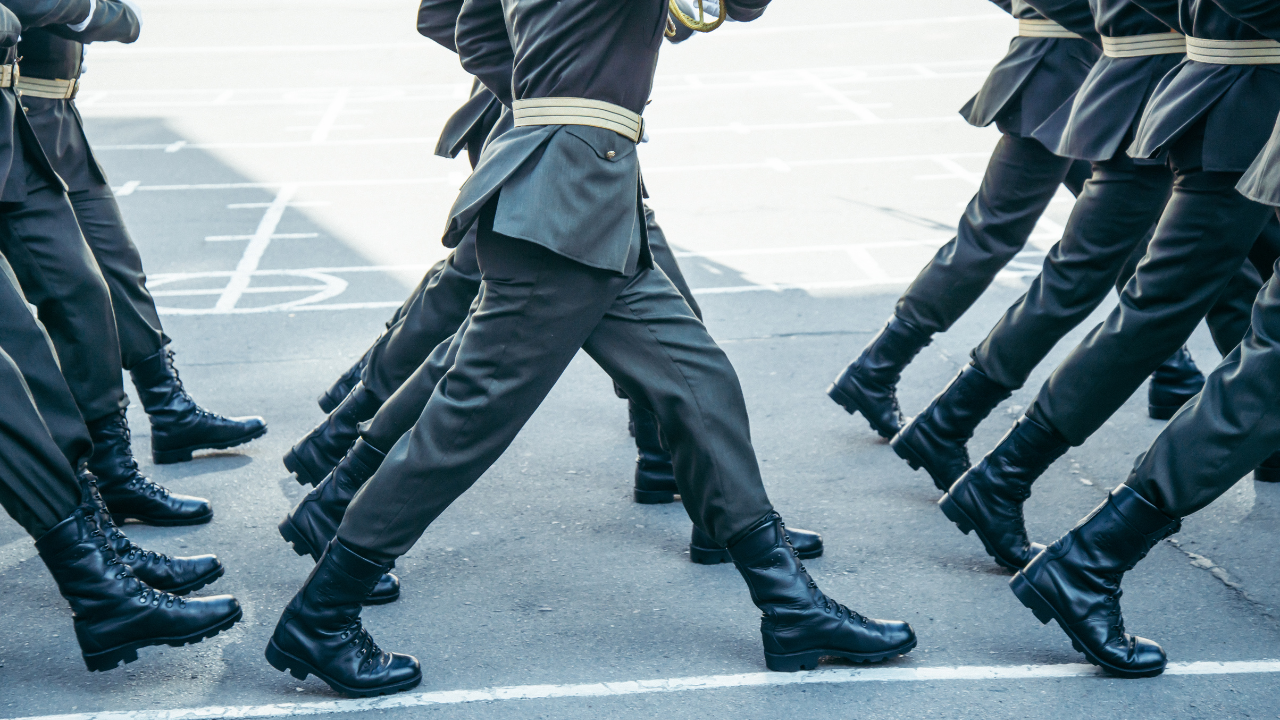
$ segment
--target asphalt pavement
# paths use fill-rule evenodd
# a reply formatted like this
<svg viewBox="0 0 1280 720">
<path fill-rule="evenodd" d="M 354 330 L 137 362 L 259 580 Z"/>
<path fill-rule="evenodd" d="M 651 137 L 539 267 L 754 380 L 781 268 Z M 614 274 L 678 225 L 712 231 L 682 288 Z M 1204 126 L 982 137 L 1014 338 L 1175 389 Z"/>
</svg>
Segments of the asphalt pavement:
<svg viewBox="0 0 1280 720">
<path fill-rule="evenodd" d="M 1271 550 L 1280 539 L 1280 488 L 1245 479 L 1125 577 L 1124 607 L 1130 631 L 1162 642 L 1176 666 L 1160 679 L 1119 681 L 1094 673 L 1055 625 L 1041 626 L 1007 589 L 1009 575 L 941 515 L 929 477 L 910 470 L 860 418 L 846 415 L 823 390 L 882 324 L 906 283 L 949 236 L 999 134 L 966 125 L 956 113 L 1004 51 L 1015 23 L 981 0 L 875 4 L 780 0 L 756 24 L 726 27 L 663 52 L 640 155 L 652 203 L 708 319 L 742 378 L 769 495 L 790 524 L 823 532 L 828 551 L 806 565 L 827 593 L 866 615 L 910 620 L 921 639 L 915 652 L 871 668 L 839 664 L 798 676 L 765 673 L 755 610 L 734 568 L 694 566 L 686 554 L 690 523 L 680 505 L 640 506 L 630 501 L 634 446 L 607 377 L 581 353 L 504 457 L 435 523 L 397 568 L 405 589 L 398 603 L 365 611 L 366 624 L 383 648 L 417 655 L 426 675 L 420 689 L 378 702 L 346 703 L 315 678 L 303 682 L 270 668 L 261 654 L 280 612 L 311 568 L 277 535 L 276 523 L 304 493 L 279 459 L 321 416 L 314 398 L 363 351 L 426 268 L 447 253 L 437 239 L 467 164 L 431 155 L 439 128 L 466 95 L 470 81 L 451 54 L 415 33 L 413 1 L 148 1 L 142 39 L 133 46 L 90 47 L 79 106 L 142 254 L 186 385 L 201 404 L 224 414 L 263 414 L 271 429 L 260 441 L 178 465 L 152 466 L 146 417 L 135 404 L 129 416 L 143 472 L 174 491 L 212 498 L 217 515 L 211 525 L 189 528 L 126 527 L 135 542 L 171 554 L 217 552 L 229 570 L 208 592 L 233 592 L 246 608 L 240 625 L 194 647 L 144 649 L 139 661 L 103 674 L 84 671 L 67 608 L 21 530 L 5 516 L 0 527 L 0 717 L 267 717 L 298 713 L 414 717 L 1129 717 L 1280 717 L 1280 579 Z M 1052 466 L 1025 511 L 1033 539 L 1052 541 L 1100 502 L 1164 425 L 1145 416 L 1145 387 L 1096 436 Z M 903 376 L 900 394 L 906 412 L 918 411 L 950 379 L 1006 307 L 1022 293 L 1071 209 L 1063 191 L 1022 254 L 954 328 L 934 341 Z M 997 443 L 1060 357 L 1115 304 L 1112 298 L 980 427 L 970 449 L 979 455 Z M 1189 345 L 1206 372 L 1219 358 L 1202 327 Z"/>
</svg>

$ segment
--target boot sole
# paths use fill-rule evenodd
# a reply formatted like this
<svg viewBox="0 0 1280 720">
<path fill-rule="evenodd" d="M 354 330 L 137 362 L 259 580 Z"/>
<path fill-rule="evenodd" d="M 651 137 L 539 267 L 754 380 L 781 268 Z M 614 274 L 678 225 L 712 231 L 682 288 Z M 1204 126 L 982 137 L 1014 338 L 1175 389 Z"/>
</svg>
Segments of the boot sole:
<svg viewBox="0 0 1280 720">
<path fill-rule="evenodd" d="M 713 565 L 733 562 L 729 550 L 722 548 L 708 548 L 689 545 L 690 561 L 698 564 L 707 565 Z M 824 549 L 820 547 L 817 551 L 808 551 L 797 555 L 801 559 L 814 559 L 822 556 Z"/>
<path fill-rule="evenodd" d="M 89 672 L 109 671 L 117 667 L 122 662 L 128 664 L 138 660 L 138 649 L 151 646 L 164 645 L 175 647 L 193 644 L 214 636 L 236 624 L 242 617 L 243 611 L 239 609 L 233 615 L 207 628 L 183 637 L 175 638 L 156 638 L 128 643 L 102 652 L 82 655 Z"/>
<path fill-rule="evenodd" d="M 295 475 L 295 480 L 301 485 L 309 485 L 313 487 L 317 486 L 322 479 L 314 479 L 297 458 L 292 448 L 283 458 L 283 463 L 287 470 Z"/>
<path fill-rule="evenodd" d="M 858 663 L 871 663 L 880 662 L 892 657 L 908 653 L 917 646 L 917 639 L 911 641 L 895 649 L 874 653 L 859 653 L 830 649 L 820 649 L 798 653 L 780 654 L 765 653 L 766 665 L 769 670 L 777 672 L 792 672 L 817 669 L 822 657 L 838 657 Z"/>
<path fill-rule="evenodd" d="M 266 434 L 267 428 L 264 424 L 262 428 L 235 439 L 214 443 L 202 443 L 188 446 L 181 448 L 158 451 L 153 449 L 152 457 L 155 464 L 173 464 L 192 460 L 193 452 L 199 450 L 221 450 L 239 446 L 261 437 Z"/>
<path fill-rule="evenodd" d="M 298 531 L 293 527 L 291 514 L 279 523 L 278 530 L 283 539 L 291 545 L 291 549 L 299 556 L 309 556 L 314 559 L 317 555 L 310 550 L 310 545 Z M 401 593 L 397 591 L 394 595 L 384 596 L 371 596 L 362 601 L 362 606 L 373 606 L 393 603 L 399 599 Z"/>
<path fill-rule="evenodd" d="M 1167 420 L 1172 418 L 1184 404 L 1172 405 L 1174 406 L 1165 405 L 1161 406 L 1155 405 L 1148 405 L 1148 413 L 1150 418 L 1158 420 Z"/>
<path fill-rule="evenodd" d="M 1098 658 L 1068 629 L 1068 625 L 1054 608 L 1023 575 L 1020 571 L 1010 581 L 1011 590 L 1022 604 L 1029 609 L 1041 623 L 1047 625 L 1050 620 L 1055 620 L 1059 626 L 1071 641 L 1074 649 L 1083 654 L 1090 663 L 1117 677 L 1132 679 L 1154 677 L 1162 674 L 1165 669 L 1165 664 L 1155 669 L 1143 671 L 1135 671 L 1119 668 Z"/>
<path fill-rule="evenodd" d="M 897 433 L 900 428 L 885 429 L 880 427 L 863 411 L 858 399 L 833 383 L 827 388 L 827 395 L 850 414 L 861 413 L 873 430 L 883 438 L 890 439 Z"/>
<path fill-rule="evenodd" d="M 666 504 L 675 502 L 679 494 L 669 491 L 642 490 L 637 487 L 634 491 L 634 502 L 641 504 Z"/>
<path fill-rule="evenodd" d="M 1254 469 L 1253 473 L 1255 481 L 1271 483 L 1276 483 L 1280 482 L 1280 468 L 1270 468 L 1260 466 Z"/>
<path fill-rule="evenodd" d="M 899 432 L 890 441 L 890 446 L 899 457 L 906 461 L 912 470 L 918 470 L 922 468 L 929 474 L 936 488 L 945 493 L 949 491 L 951 483 L 945 483 L 924 460 L 920 454 L 915 451 Z"/>
<path fill-rule="evenodd" d="M 219 565 L 217 568 L 204 576 L 176 588 L 165 588 L 154 585 L 151 586 L 158 590 L 179 596 L 183 596 L 208 585 L 220 578 L 225 574 L 225 567 Z"/>
<path fill-rule="evenodd" d="M 349 697 L 371 697 L 405 691 L 418 686 L 422 679 L 421 671 L 411 679 L 376 688 L 360 689 L 351 688 L 335 681 L 317 670 L 308 663 L 280 649 L 272 638 L 269 642 L 265 652 L 266 659 L 274 668 L 282 672 L 287 672 L 293 677 L 299 680 L 304 680 L 310 675 L 314 675 L 328 685 L 336 692 Z"/>
<path fill-rule="evenodd" d="M 207 524 L 213 519 L 215 513 L 211 510 L 208 514 L 186 518 L 176 518 L 160 519 L 130 514 L 111 514 L 112 520 L 118 525 L 122 525 L 129 520 L 135 520 L 142 524 L 159 527 L 174 527 Z"/>
<path fill-rule="evenodd" d="M 1004 559 L 995 551 L 993 546 L 978 527 L 948 493 L 940 499 L 938 504 L 945 516 L 950 520 L 966 535 L 973 533 L 980 539 L 988 555 L 992 557 L 999 566 L 1015 571 L 1020 571 L 1022 567 Z"/>
</svg>

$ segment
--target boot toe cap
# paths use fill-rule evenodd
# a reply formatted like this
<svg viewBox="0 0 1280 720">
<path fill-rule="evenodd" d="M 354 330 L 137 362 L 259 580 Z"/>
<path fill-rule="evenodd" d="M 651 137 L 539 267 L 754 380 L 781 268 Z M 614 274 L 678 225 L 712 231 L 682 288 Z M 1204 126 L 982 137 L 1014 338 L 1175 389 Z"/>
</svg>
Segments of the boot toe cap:
<svg viewBox="0 0 1280 720">
<path fill-rule="evenodd" d="M 819 533 L 798 528 L 787 527 L 787 532 L 793 548 L 797 551 L 802 558 L 809 559 L 821 556 L 824 551 L 824 545 L 822 537 Z"/>
</svg>

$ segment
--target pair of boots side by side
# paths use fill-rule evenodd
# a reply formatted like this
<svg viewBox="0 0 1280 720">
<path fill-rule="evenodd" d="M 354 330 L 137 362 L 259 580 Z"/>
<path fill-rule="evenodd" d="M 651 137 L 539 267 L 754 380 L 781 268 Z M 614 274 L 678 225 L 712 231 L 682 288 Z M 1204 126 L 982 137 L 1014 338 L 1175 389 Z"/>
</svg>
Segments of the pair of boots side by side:
<svg viewBox="0 0 1280 720">
<path fill-rule="evenodd" d="M 661 504 L 675 502 L 679 492 L 675 479 L 672 457 L 662 436 L 656 416 L 628 399 L 629 426 L 638 450 L 634 480 L 634 500 L 640 504 Z M 691 562 L 710 565 L 732 562 L 729 551 L 718 544 L 695 524 L 692 528 L 689 552 Z M 821 534 L 797 528 L 790 528 L 790 539 L 804 560 L 820 557 L 824 549 Z M 620 398 L 626 396 L 619 391 Z"/>
<path fill-rule="evenodd" d="M 88 670 L 101 672 L 138 659 L 138 649 L 158 645 L 180 646 L 199 642 L 234 625 L 243 614 L 237 601 L 230 595 L 196 598 L 180 597 L 219 578 L 224 569 L 212 554 L 191 558 L 174 558 L 140 549 L 115 527 L 98 494 L 92 474 L 81 474 L 83 502 L 72 514 L 36 541 L 38 553 L 73 612 L 75 634 Z"/>
<path fill-rule="evenodd" d="M 747 584 L 753 601 L 762 612 L 761 631 L 767 668 L 787 672 L 816 668 L 822 657 L 839 657 L 858 662 L 876 662 L 909 652 L 918 642 L 909 623 L 870 619 L 825 596 L 808 574 L 788 539 L 780 517 L 771 513 L 746 531 L 728 547 L 734 563 Z M 361 625 L 361 603 L 390 566 L 370 561 L 336 539 L 332 540 L 309 577 L 285 609 L 264 653 L 270 665 L 301 680 L 313 674 L 344 696 L 364 697 L 410 689 L 421 682 L 421 666 L 413 656 L 384 652 Z"/>
</svg>

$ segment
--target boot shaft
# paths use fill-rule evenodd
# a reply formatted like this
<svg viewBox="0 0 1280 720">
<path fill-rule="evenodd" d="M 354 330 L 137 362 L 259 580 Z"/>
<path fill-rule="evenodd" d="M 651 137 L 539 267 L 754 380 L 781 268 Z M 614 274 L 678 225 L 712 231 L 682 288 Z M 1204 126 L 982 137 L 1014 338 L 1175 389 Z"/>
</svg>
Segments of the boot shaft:
<svg viewBox="0 0 1280 720">
<path fill-rule="evenodd" d="M 117 412 L 88 424 L 93 446 L 93 452 L 88 463 L 88 468 L 102 484 L 111 484 L 121 480 L 130 480 L 137 470 L 137 464 L 132 451 L 131 442 L 131 434 L 125 410 L 121 409 Z"/>
<path fill-rule="evenodd" d="M 976 428 L 999 404 L 1010 396 L 1012 391 L 989 378 L 972 364 L 965 366 L 931 404 L 928 420 L 929 428 L 942 437 L 956 441 L 966 441 L 971 438 Z"/>
<path fill-rule="evenodd" d="M 341 488 L 347 504 L 354 495 L 380 467 L 385 458 L 386 454 L 361 438 L 356 440 L 346 455 L 333 472 L 333 478 Z"/>
<path fill-rule="evenodd" d="M 146 590 L 127 566 L 122 564 L 96 520 L 97 508 L 88 504 L 79 506 L 70 516 L 39 539 L 36 544 L 40 557 L 54 578 L 60 592 L 70 605 L 78 622 L 113 615 L 119 607 L 131 602 Z"/>
<path fill-rule="evenodd" d="M 390 569 L 390 565 L 381 565 L 365 559 L 349 549 L 335 538 L 311 572 L 301 589 L 290 602 L 281 620 L 281 625 L 287 625 L 290 620 L 297 619 L 310 629 L 323 632 L 340 632 L 358 620 L 361 612 L 361 604 L 384 574 Z"/>
<path fill-rule="evenodd" d="M 822 594 L 801 563 L 795 551 L 787 539 L 781 518 L 775 513 L 771 513 L 730 546 L 729 553 L 748 586 L 754 602 L 768 617 L 788 608 L 809 608 L 821 601 Z"/>
<path fill-rule="evenodd" d="M 130 374 L 142 404 L 148 415 L 158 419 L 162 422 L 168 417 L 179 418 L 190 414 L 195 408 L 195 403 L 185 390 L 173 362 L 174 353 L 166 346 L 130 369 Z"/>
<path fill-rule="evenodd" d="M 1064 454 L 1070 447 L 1069 443 L 1055 431 L 1045 427 L 1027 416 L 1023 416 L 988 455 L 981 461 L 991 470 L 981 474 L 985 482 L 984 491 L 993 492 L 1012 499 L 1025 500 L 1030 494 L 1031 486 L 1049 466 Z"/>
<path fill-rule="evenodd" d="M 660 456 L 667 458 L 669 454 L 663 442 L 656 416 L 652 413 L 640 407 L 632 401 L 629 404 L 629 413 L 633 425 L 636 444 L 637 448 L 642 454 Z"/>
<path fill-rule="evenodd" d="M 931 342 L 931 336 L 907 322 L 893 316 L 862 352 L 855 364 L 861 377 L 887 386 L 896 384 L 903 370 L 920 351 Z"/>
</svg>

